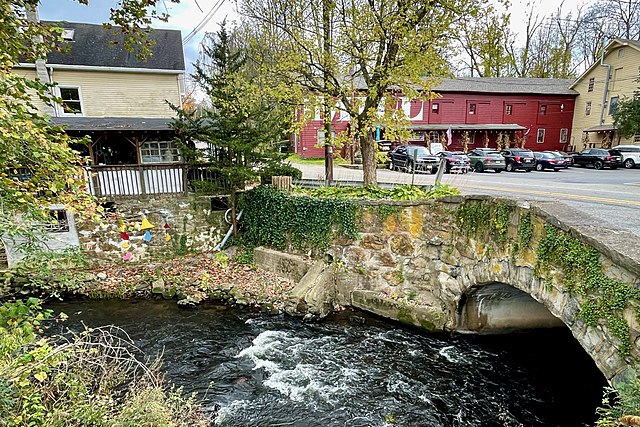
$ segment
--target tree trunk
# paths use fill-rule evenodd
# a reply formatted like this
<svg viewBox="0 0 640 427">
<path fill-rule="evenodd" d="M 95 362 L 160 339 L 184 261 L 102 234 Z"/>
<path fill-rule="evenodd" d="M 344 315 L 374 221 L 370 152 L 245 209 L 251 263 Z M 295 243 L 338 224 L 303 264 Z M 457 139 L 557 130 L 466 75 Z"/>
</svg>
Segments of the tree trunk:
<svg viewBox="0 0 640 427">
<path fill-rule="evenodd" d="M 372 135 L 368 132 L 366 134 L 359 137 L 362 156 L 364 186 L 377 186 L 376 166 L 375 157 L 375 148 L 374 146 L 375 142 Z"/>
<path fill-rule="evenodd" d="M 331 7 L 330 0 L 323 0 L 322 10 L 323 26 L 323 84 L 325 93 L 323 97 L 325 144 L 325 185 L 331 185 L 333 181 L 333 141 L 331 129 L 332 129 L 332 115 L 331 106 L 333 99 L 328 95 L 330 82 L 330 73 L 329 66 L 331 55 L 331 28 L 330 11 Z"/>
</svg>

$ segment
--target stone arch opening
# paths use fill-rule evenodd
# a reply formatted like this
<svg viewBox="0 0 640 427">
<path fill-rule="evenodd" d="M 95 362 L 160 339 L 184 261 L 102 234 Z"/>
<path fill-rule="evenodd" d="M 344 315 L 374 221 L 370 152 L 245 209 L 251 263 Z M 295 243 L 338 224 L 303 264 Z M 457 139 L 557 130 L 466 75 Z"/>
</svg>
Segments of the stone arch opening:
<svg viewBox="0 0 640 427">
<path fill-rule="evenodd" d="M 502 282 L 490 282 L 472 286 L 461 295 L 457 307 L 457 331 L 463 331 L 481 333 L 503 333 L 527 329 L 556 328 L 568 327 L 563 321 L 552 314 L 545 305 L 537 301 L 528 293 Z"/>
</svg>

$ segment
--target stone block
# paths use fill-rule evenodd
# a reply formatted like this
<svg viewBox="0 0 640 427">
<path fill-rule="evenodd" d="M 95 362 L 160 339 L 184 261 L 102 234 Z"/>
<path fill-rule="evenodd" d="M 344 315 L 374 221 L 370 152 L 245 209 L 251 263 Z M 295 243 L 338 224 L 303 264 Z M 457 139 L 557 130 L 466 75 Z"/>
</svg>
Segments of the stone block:
<svg viewBox="0 0 640 427">
<path fill-rule="evenodd" d="M 386 245 L 386 240 L 379 234 L 365 234 L 362 238 L 360 245 L 361 248 L 365 249 L 378 250 L 382 250 Z"/>
<path fill-rule="evenodd" d="M 392 253 L 399 255 L 406 256 L 413 255 L 415 249 L 412 240 L 410 236 L 404 233 L 400 234 L 395 234 L 391 236 L 390 241 L 390 248 Z"/>
<path fill-rule="evenodd" d="M 293 280 L 297 282 L 305 275 L 311 266 L 311 262 L 299 256 L 289 254 L 261 247 L 254 248 L 254 264 L 259 267 L 277 274 L 282 277 Z"/>
</svg>

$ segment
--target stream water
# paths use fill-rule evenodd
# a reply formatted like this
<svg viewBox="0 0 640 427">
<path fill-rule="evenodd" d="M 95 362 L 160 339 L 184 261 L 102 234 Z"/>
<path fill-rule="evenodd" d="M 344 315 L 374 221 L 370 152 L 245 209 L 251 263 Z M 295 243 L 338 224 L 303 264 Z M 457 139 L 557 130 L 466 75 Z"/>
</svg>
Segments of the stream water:
<svg viewBox="0 0 640 427">
<path fill-rule="evenodd" d="M 216 410 L 215 426 L 363 426 L 582 426 L 593 422 L 595 409 L 601 401 L 605 379 L 566 328 L 492 336 L 426 334 L 347 310 L 320 323 L 306 323 L 284 316 L 273 316 L 221 306 L 187 310 L 181 309 L 172 301 L 98 301 L 56 303 L 48 307 L 70 315 L 65 327 L 116 325 L 122 327 L 142 350 L 151 355 L 161 354 L 168 379 L 188 392 L 195 391 L 209 409 Z"/>
</svg>

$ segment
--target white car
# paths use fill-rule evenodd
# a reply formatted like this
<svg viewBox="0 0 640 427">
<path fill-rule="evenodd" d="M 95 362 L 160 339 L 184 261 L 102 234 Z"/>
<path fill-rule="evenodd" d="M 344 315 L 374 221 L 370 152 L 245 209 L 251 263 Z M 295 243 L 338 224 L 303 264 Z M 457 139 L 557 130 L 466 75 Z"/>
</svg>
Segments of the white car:
<svg viewBox="0 0 640 427">
<path fill-rule="evenodd" d="M 612 148 L 621 152 L 623 157 L 623 164 L 626 169 L 631 169 L 640 164 L 640 145 L 619 145 Z"/>
</svg>

